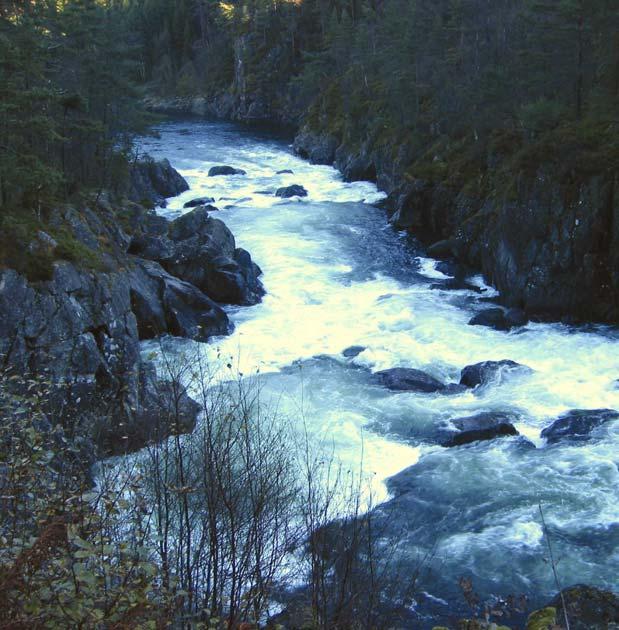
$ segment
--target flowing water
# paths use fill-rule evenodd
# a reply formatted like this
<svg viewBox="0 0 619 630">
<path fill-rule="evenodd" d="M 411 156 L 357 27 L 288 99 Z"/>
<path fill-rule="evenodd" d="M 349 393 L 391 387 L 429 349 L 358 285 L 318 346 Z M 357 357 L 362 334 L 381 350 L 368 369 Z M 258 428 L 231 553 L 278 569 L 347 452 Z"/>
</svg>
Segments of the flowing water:
<svg viewBox="0 0 619 630">
<path fill-rule="evenodd" d="M 398 479 L 411 492 L 390 504 L 392 519 L 402 531 L 403 552 L 411 557 L 432 551 L 428 576 L 422 586 L 440 609 L 440 599 L 455 599 L 460 575 L 470 575 L 481 594 L 530 594 L 540 603 L 557 591 L 547 557 L 538 504 L 542 502 L 563 586 L 581 582 L 617 590 L 619 577 L 619 423 L 609 424 L 588 443 L 546 446 L 539 432 L 567 409 L 619 408 L 619 334 L 614 329 L 533 323 L 509 334 L 467 324 L 474 313 L 488 305 L 479 299 L 497 294 L 479 278 L 472 279 L 484 292 L 443 290 L 431 287 L 445 277 L 430 259 L 420 257 L 409 237 L 390 227 L 383 211 L 371 205 L 383 196 L 371 182 L 345 183 L 334 168 L 309 164 L 295 156 L 283 140 L 223 123 L 185 121 L 162 124 L 159 139 L 144 139 L 141 149 L 158 158 L 167 157 L 189 182 L 192 190 L 172 200 L 162 214 L 173 218 L 183 212 L 183 203 L 196 196 L 213 196 L 221 218 L 262 268 L 266 295 L 259 306 L 227 309 L 236 329 L 232 335 L 201 347 L 206 356 L 229 355 L 243 374 L 259 374 L 265 392 L 291 418 L 303 418 L 313 441 L 331 444 L 344 464 L 357 468 L 363 455 L 363 469 L 373 475 L 375 498 L 388 500 L 386 479 L 408 468 Z M 511 359 L 531 367 L 535 372 L 504 379 L 488 387 L 451 396 L 390 392 L 370 382 L 370 371 L 394 367 L 411 367 L 424 370 L 446 382 L 457 382 L 463 366 L 486 360 Z M 454 418 L 492 410 L 515 412 L 519 418 L 516 428 L 538 448 L 528 448 L 516 437 L 445 450 L 432 440 L 436 427 Z M 304 199 L 283 200 L 273 196 L 276 188 L 294 183 L 303 185 L 310 194 Z M 246 176 L 207 177 L 209 167 L 225 163 L 248 171 Z M 344 358 L 342 351 L 352 345 L 366 348 L 355 358 Z M 275 174 L 289 168 L 295 174 Z"/>
</svg>

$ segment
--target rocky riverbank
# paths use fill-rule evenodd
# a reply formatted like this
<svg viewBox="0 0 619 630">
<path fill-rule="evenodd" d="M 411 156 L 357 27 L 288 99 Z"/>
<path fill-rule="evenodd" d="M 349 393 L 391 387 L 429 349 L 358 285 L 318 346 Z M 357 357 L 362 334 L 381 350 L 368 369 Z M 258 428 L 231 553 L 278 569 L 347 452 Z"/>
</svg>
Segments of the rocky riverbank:
<svg viewBox="0 0 619 630">
<path fill-rule="evenodd" d="M 411 232 L 427 246 L 429 255 L 454 262 L 464 269 L 479 271 L 500 291 L 503 305 L 522 309 L 531 317 L 551 320 L 619 323 L 619 206 L 616 193 L 616 172 L 608 165 L 598 163 L 597 156 L 581 143 L 554 139 L 526 148 L 518 137 L 503 137 L 475 146 L 439 142 L 422 158 L 414 157 L 407 141 L 380 142 L 361 138 L 343 138 L 332 130 L 335 122 L 317 115 L 299 129 L 303 115 L 286 107 L 281 110 L 263 107 L 247 94 L 243 100 L 229 92 L 217 97 L 147 98 L 147 107 L 155 111 L 180 115 L 189 114 L 254 123 L 297 126 L 293 150 L 313 163 L 335 165 L 347 181 L 371 180 L 389 195 L 385 206 L 395 227 Z M 562 162 L 561 150 L 573 152 Z"/>
<path fill-rule="evenodd" d="M 139 341 L 168 334 L 202 341 L 230 332 L 231 325 L 220 303 L 256 304 L 264 293 L 258 277 L 262 273 L 245 250 L 236 248 L 234 237 L 222 221 L 210 216 L 216 207 L 200 205 L 172 222 L 146 208 L 188 189 L 186 181 L 167 163 L 147 159 L 134 165 L 126 198 L 120 199 L 104 193 L 90 198 L 82 206 L 69 205 L 52 209 L 33 233 L 22 258 L 33 258 L 23 269 L 5 268 L 0 271 L 0 354 L 5 382 L 18 397 L 35 384 L 46 383 L 44 411 L 51 418 L 57 418 L 67 434 L 80 434 L 93 442 L 101 455 L 125 452 L 139 448 L 152 439 L 160 439 L 172 432 L 192 430 L 200 409 L 168 375 L 156 376 L 154 365 L 140 354 Z M 79 250 L 74 257 L 66 255 L 66 241 Z M 50 268 L 41 274 L 43 264 Z"/>
<path fill-rule="evenodd" d="M 433 155 L 430 165 L 417 162 L 411 165 L 406 146 L 375 146 L 369 142 L 357 144 L 343 143 L 335 134 L 306 127 L 295 137 L 294 148 L 299 154 L 318 164 L 334 164 L 348 181 L 363 179 L 374 180 L 389 196 L 386 206 L 395 227 L 411 232 L 428 246 L 430 256 L 453 261 L 482 273 L 501 293 L 501 300 L 507 306 L 521 308 L 531 316 L 544 318 L 618 323 L 619 319 L 619 204 L 616 192 L 616 172 L 591 164 L 588 174 L 559 168 L 554 159 L 537 163 L 533 160 L 506 181 L 506 169 L 512 166 L 513 158 L 502 153 L 495 145 L 476 158 L 479 163 L 471 177 L 484 181 L 447 181 L 452 158 L 444 146 Z"/>
</svg>

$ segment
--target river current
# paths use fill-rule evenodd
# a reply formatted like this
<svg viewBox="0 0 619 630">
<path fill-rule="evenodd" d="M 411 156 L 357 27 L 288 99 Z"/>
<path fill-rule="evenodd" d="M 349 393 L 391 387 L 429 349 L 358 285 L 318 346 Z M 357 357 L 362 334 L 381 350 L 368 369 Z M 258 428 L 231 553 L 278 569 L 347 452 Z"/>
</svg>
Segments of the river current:
<svg viewBox="0 0 619 630">
<path fill-rule="evenodd" d="M 562 587 L 581 582 L 617 590 L 619 582 L 619 423 L 609 424 L 588 443 L 547 445 L 539 433 L 563 412 L 573 409 L 619 408 L 619 333 L 611 328 L 534 323 L 508 333 L 467 324 L 496 292 L 478 276 L 469 280 L 483 291 L 437 289 L 446 276 L 436 269 L 436 261 L 423 257 L 411 238 L 391 228 L 384 211 L 372 205 L 384 197 L 372 182 L 345 183 L 335 168 L 312 165 L 295 156 L 286 142 L 270 135 L 224 123 L 191 120 L 161 124 L 158 137 L 142 139 L 140 149 L 158 159 L 166 157 L 192 187 L 158 212 L 171 218 L 179 216 L 186 201 L 199 196 L 213 197 L 221 218 L 262 269 L 266 296 L 254 307 L 225 307 L 235 327 L 233 334 L 200 346 L 206 357 L 231 356 L 242 374 L 260 374 L 264 395 L 277 401 L 278 409 L 292 418 L 302 415 L 313 441 L 330 444 L 345 466 L 362 468 L 372 475 L 374 500 L 389 500 L 387 479 L 408 468 L 404 478 L 417 500 L 395 505 L 405 531 L 405 553 L 424 555 L 432 551 L 430 576 L 422 587 L 437 601 L 458 597 L 457 581 L 462 574 L 471 576 L 479 592 L 503 595 L 532 594 L 541 603 L 556 593 L 538 508 L 541 502 L 555 550 Z M 370 372 L 393 367 L 419 368 L 446 382 L 458 382 L 462 367 L 482 361 L 510 359 L 531 367 L 534 373 L 514 375 L 482 389 L 453 395 L 394 393 L 371 383 Z M 435 427 L 452 419 L 492 410 L 513 412 L 518 415 L 517 430 L 538 448 L 524 448 L 516 437 L 445 449 L 431 440 Z M 304 199 L 283 200 L 273 195 L 277 187 L 301 183 L 310 194 Z M 207 177 L 209 167 L 225 164 L 246 170 L 246 176 Z M 341 352 L 352 345 L 366 348 L 354 358 L 345 358 Z M 294 174 L 275 174 L 288 168 Z M 145 352 L 157 346 L 145 343 Z M 177 340 L 179 349 L 189 342 Z"/>
</svg>

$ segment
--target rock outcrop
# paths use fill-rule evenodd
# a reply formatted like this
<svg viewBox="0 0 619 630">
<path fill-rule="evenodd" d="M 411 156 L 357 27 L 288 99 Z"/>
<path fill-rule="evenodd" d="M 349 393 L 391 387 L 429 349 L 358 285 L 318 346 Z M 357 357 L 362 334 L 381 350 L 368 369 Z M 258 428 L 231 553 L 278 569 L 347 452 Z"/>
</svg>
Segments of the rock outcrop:
<svg viewBox="0 0 619 630">
<path fill-rule="evenodd" d="M 72 431 L 88 417 L 88 426 L 79 429 L 103 454 L 118 453 L 141 447 L 149 441 L 192 429 L 200 409 L 186 394 L 180 384 L 158 377 L 151 362 L 140 355 L 140 340 L 167 334 L 203 341 L 230 332 L 231 324 L 218 302 L 256 303 L 264 292 L 258 278 L 260 271 L 247 251 L 236 248 L 233 235 L 222 222 L 209 216 L 207 207 L 200 206 L 172 223 L 141 205 L 128 201 L 112 200 L 105 192 L 82 208 L 63 207 L 53 211 L 47 219 L 52 233 L 68 234 L 76 252 L 61 251 L 56 241 L 45 233 L 33 235 L 32 253 L 44 247 L 51 260 L 49 279 L 29 278 L 13 269 L 0 270 L 0 363 L 16 396 L 28 382 L 43 383 L 48 390 L 44 406 L 51 417 L 60 418 Z M 186 188 L 186 182 L 177 182 L 177 174 L 166 161 L 137 164 L 130 195 L 145 198 L 149 206 L 154 195 L 168 196 Z M 166 408 L 166 401 L 174 400 L 174 408 Z"/>
<path fill-rule="evenodd" d="M 413 174 L 411 147 L 405 144 L 398 146 L 374 145 L 367 141 L 343 143 L 327 131 L 329 122 L 324 120 L 324 128 L 305 127 L 298 132 L 294 146 L 300 155 L 316 162 L 335 163 L 347 180 L 365 179 L 373 181 L 389 195 L 386 205 L 392 222 L 398 229 L 409 230 L 418 238 L 432 247 L 433 256 L 450 257 L 483 273 L 488 282 L 500 291 L 504 305 L 521 309 L 530 317 L 619 323 L 619 214 L 616 182 L 612 172 L 597 175 L 585 174 L 578 179 L 558 174 L 554 166 L 541 164 L 536 170 L 529 169 L 510 185 L 498 183 L 489 193 L 476 192 Z M 487 161 L 493 171 L 497 169 L 502 156 L 488 154 Z"/>
<path fill-rule="evenodd" d="M 210 206 L 199 206 L 193 210 L 172 221 L 163 233 L 157 226 L 153 229 L 147 224 L 142 234 L 136 236 L 132 239 L 129 250 L 133 254 L 159 263 L 166 271 L 180 279 L 190 283 L 218 302 L 248 305 L 258 303 L 265 292 L 258 278 L 262 272 L 244 249 L 236 248 L 234 236 L 222 221 L 209 216 Z"/>
<path fill-rule="evenodd" d="M 137 203 L 152 207 L 156 206 L 165 207 L 167 203 L 166 199 L 177 195 L 189 189 L 189 185 L 184 179 L 171 165 L 167 159 L 156 161 L 147 156 L 131 165 L 128 195 L 129 199 Z"/>
</svg>

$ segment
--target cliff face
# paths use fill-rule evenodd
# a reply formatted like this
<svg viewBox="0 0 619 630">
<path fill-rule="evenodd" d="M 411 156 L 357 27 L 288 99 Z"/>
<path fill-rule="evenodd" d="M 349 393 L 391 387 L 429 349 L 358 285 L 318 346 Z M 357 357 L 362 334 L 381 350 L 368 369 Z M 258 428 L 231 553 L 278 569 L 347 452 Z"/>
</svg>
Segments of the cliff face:
<svg viewBox="0 0 619 630">
<path fill-rule="evenodd" d="M 609 171 L 568 180 L 551 165 L 542 165 L 533 172 L 519 178 L 508 188 L 492 185 L 481 193 L 428 178 L 416 178 L 405 146 L 372 148 L 362 143 L 354 148 L 340 143 L 329 131 L 304 128 L 296 137 L 294 147 L 299 154 L 317 163 L 336 165 L 347 180 L 372 179 L 390 195 L 387 204 L 391 222 L 398 228 L 409 230 L 429 246 L 429 254 L 442 258 L 450 258 L 479 271 L 500 291 L 505 304 L 525 309 L 530 315 L 554 319 L 619 322 L 619 204 L 616 173 Z M 497 171 L 503 166 L 489 155 L 487 162 Z"/>
</svg>

